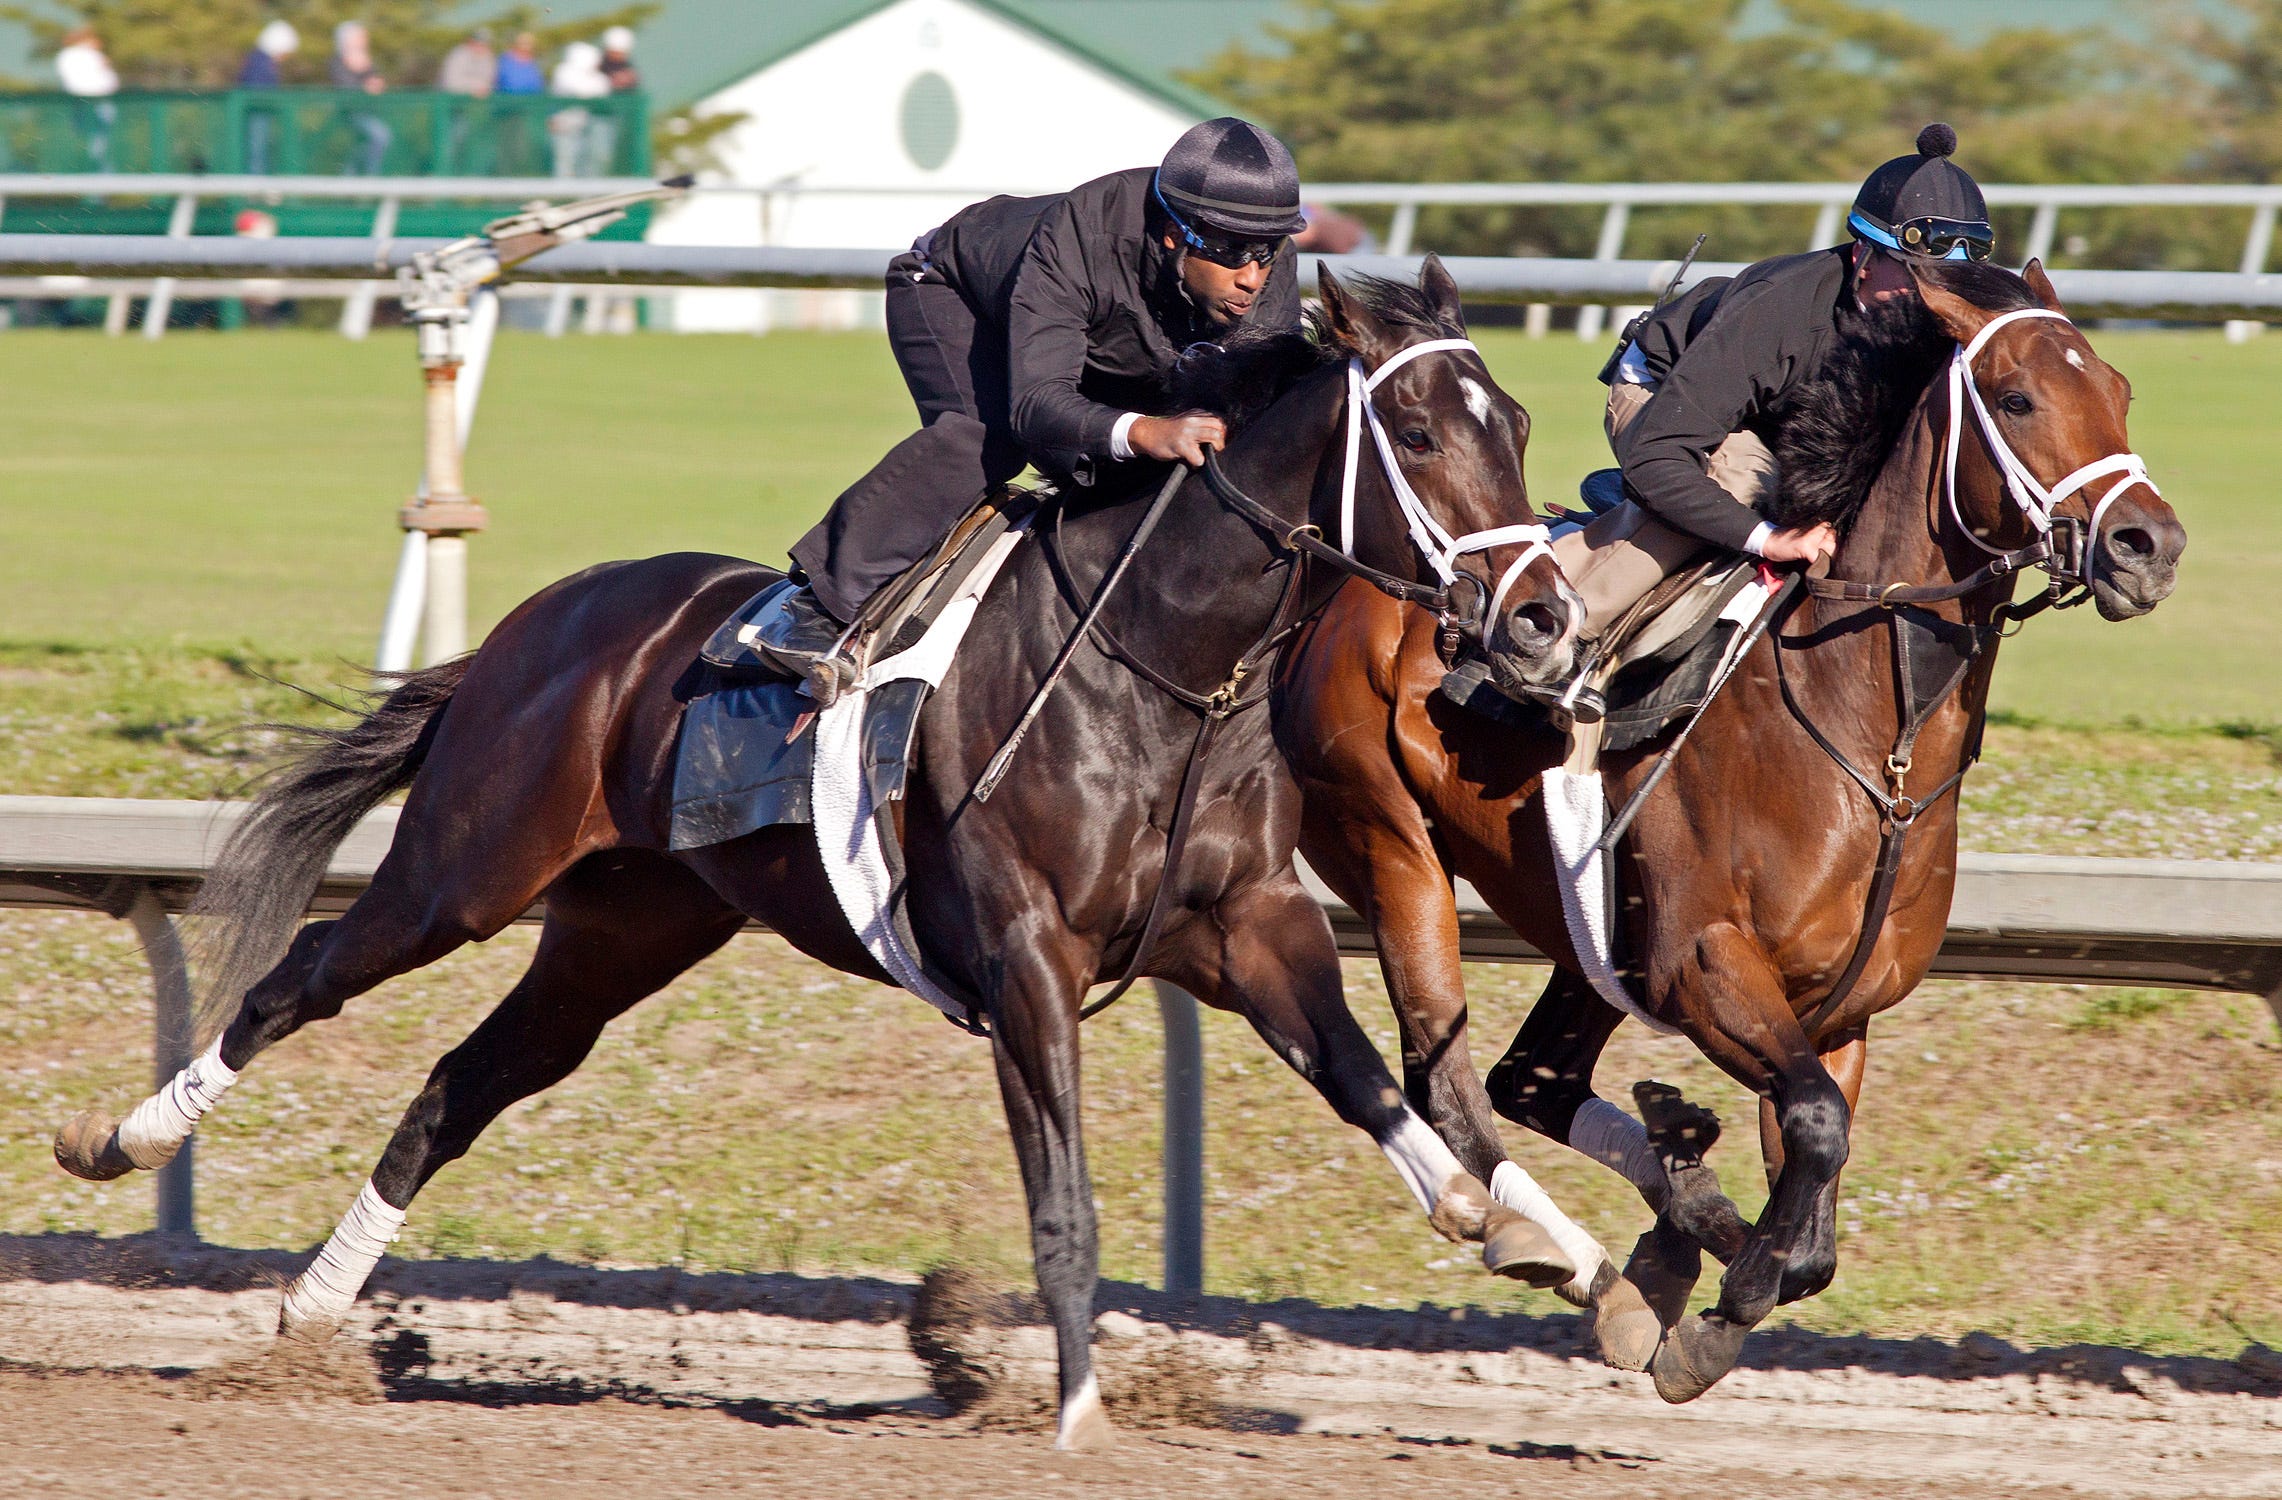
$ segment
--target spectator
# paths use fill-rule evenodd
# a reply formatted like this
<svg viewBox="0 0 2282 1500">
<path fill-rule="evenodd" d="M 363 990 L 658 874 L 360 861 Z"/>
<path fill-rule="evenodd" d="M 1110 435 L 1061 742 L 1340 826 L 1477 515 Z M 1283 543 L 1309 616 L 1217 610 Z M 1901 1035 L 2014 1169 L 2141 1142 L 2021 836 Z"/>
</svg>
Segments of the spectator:
<svg viewBox="0 0 2282 1500">
<path fill-rule="evenodd" d="M 283 86 L 283 62 L 298 50 L 299 38 L 294 28 L 282 19 L 273 19 L 263 26 L 239 70 L 237 85 L 246 89 L 273 89 Z M 260 176 L 271 171 L 271 145 L 279 132 L 276 109 L 266 105 L 250 105 L 246 111 L 246 171 Z"/>
<path fill-rule="evenodd" d="M 533 32 L 525 31 L 518 34 L 506 52 L 499 57 L 494 91 L 501 95 L 540 95 L 546 92 L 545 74 L 537 58 L 537 41 Z"/>
<path fill-rule="evenodd" d="M 437 87 L 440 91 L 479 99 L 489 96 L 494 89 L 498 67 L 489 30 L 479 28 L 447 52 L 439 68 Z"/>
<path fill-rule="evenodd" d="M 109 97 L 119 90 L 119 76 L 104 51 L 99 35 L 92 27 L 80 25 L 67 32 L 54 61 L 62 90 L 80 99 L 81 132 L 94 171 L 110 171 L 108 148 L 111 132 L 116 120 L 116 106 Z"/>
<path fill-rule="evenodd" d="M 599 171 L 615 148 L 614 122 L 606 118 L 598 121 L 593 112 L 581 105 L 556 111 L 548 120 L 555 177 L 576 177 Z M 568 45 L 552 76 L 550 92 L 559 98 L 589 100 L 607 97 L 612 89 L 601 68 L 603 51 L 591 42 L 575 41 Z"/>
<path fill-rule="evenodd" d="M 600 68 L 613 93 L 635 92 L 640 86 L 639 74 L 630 56 L 634 48 L 634 35 L 631 29 L 621 24 L 607 29 L 603 37 L 603 54 Z"/>
<path fill-rule="evenodd" d="M 85 25 L 74 28 L 66 34 L 54 61 L 62 89 L 73 96 L 85 98 L 102 98 L 115 94 L 119 88 L 119 78 L 104 50 L 99 36 L 93 28 Z"/>
<path fill-rule="evenodd" d="M 335 50 L 328 69 L 333 87 L 378 96 L 387 86 L 372 62 L 368 30 L 360 21 L 339 22 L 334 31 Z M 362 142 L 361 156 L 350 168 L 365 175 L 379 175 L 394 133 L 378 113 L 350 112 L 349 121 Z"/>
<path fill-rule="evenodd" d="M 1376 239 L 1361 221 L 1336 209 L 1317 205 L 1303 205 L 1301 212 L 1306 225 L 1292 240 L 1293 248 L 1302 252 L 1328 254 L 1374 254 L 1378 249 Z"/>
<path fill-rule="evenodd" d="M 285 60 L 298 50 L 298 34 L 289 22 L 274 18 L 263 26 L 253 47 L 242 62 L 236 81 L 240 88 L 277 88 L 283 85 L 282 67 Z"/>
</svg>

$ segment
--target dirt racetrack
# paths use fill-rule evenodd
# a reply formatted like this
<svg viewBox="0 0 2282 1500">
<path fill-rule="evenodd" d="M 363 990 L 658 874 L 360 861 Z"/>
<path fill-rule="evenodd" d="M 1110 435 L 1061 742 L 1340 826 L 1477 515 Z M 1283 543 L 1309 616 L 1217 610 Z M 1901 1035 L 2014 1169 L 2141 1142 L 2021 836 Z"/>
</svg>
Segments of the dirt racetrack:
<svg viewBox="0 0 2282 1500">
<path fill-rule="evenodd" d="M 1138 1287 L 1107 1285 L 1099 1334 L 1105 1388 L 1124 1435 L 1112 1454 L 1057 1456 L 1042 1427 L 1050 1345 L 1017 1317 L 929 1323 L 934 1376 L 980 1397 L 953 1415 L 911 1345 L 916 1287 L 883 1279 L 706 1274 L 533 1262 L 384 1262 L 351 1330 L 322 1351 L 274 1341 L 275 1287 L 304 1257 L 57 1235 L 0 1239 L 0 1470 L 15 1495 L 155 1496 L 832 1494 L 955 1500 L 1053 1494 L 1356 1495 L 1392 1481 L 1405 1493 L 1455 1485 L 1548 1496 L 2225 1496 L 2282 1495 L 2282 1360 L 2255 1346 L 2242 1360 L 2165 1359 L 2094 1347 L 2024 1351 L 1977 1334 L 1957 1344 L 1766 1334 L 1725 1384 L 1688 1408 L 1664 1408 L 1641 1377 L 1607 1371 L 1584 1355 L 1581 1319 L 1387 1312 L 1214 1300 L 1184 1307 Z"/>
</svg>

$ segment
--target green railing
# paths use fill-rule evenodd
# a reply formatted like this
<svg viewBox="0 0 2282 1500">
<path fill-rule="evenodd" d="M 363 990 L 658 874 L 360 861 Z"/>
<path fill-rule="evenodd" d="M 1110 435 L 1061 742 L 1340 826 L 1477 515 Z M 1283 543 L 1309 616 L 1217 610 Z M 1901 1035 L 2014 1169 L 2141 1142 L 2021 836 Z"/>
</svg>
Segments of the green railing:
<svg viewBox="0 0 2282 1500">
<path fill-rule="evenodd" d="M 647 99 L 637 92 L 578 102 L 543 96 L 471 97 L 411 89 L 371 95 L 345 90 L 285 88 L 192 92 L 135 92 L 98 100 L 51 93 L 0 94 L 0 173 L 202 173 L 346 176 L 624 177 L 649 175 L 651 161 Z M 159 233 L 167 228 L 169 201 L 21 200 L 5 204 L 0 228 L 18 232 Z M 373 223 L 371 203 L 286 199 L 272 207 L 285 234 L 359 234 Z M 403 203 L 396 232 L 408 235 L 463 233 L 471 216 L 468 204 Z M 195 233 L 228 233 L 238 203 L 201 202 Z"/>
</svg>

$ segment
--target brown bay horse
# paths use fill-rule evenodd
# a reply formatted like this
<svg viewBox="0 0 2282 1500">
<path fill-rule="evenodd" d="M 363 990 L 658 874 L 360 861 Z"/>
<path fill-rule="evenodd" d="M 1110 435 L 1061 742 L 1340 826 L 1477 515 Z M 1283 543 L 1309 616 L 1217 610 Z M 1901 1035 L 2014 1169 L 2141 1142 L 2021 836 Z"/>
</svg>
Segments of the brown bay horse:
<svg viewBox="0 0 2282 1500">
<path fill-rule="evenodd" d="M 2127 385 L 2059 312 L 2049 281 L 2033 262 L 2023 278 L 1987 266 L 1941 266 L 1920 275 L 1921 302 L 1863 319 L 1779 453 L 1787 524 L 1832 518 L 1843 532 L 1830 577 L 1783 610 L 1714 701 L 1618 849 L 1619 961 L 1640 1007 L 1758 1095 L 1771 1198 L 1757 1224 L 1745 1224 L 1700 1158 L 1718 1132 L 1710 1115 L 1646 1084 L 1639 1095 L 1653 1131 L 1592 1093 L 1593 1066 L 1623 1015 L 1584 980 L 1567 925 L 1541 791 L 1567 744 L 1549 730 L 1502 728 L 1443 699 L 1430 621 L 1366 592 L 1346 588 L 1287 661 L 1277 725 L 1307 799 L 1301 847 L 1313 867 L 1371 923 L 1401 1032 L 1408 1092 L 1475 1176 L 1554 1231 L 1580 1268 L 1565 1295 L 1595 1302 L 1604 1356 L 1629 1369 L 1649 1368 L 1667 1400 L 1689 1400 L 1733 1367 L 1747 1332 L 1777 1305 L 1820 1292 L 1836 1271 L 1836 1187 L 1863 1075 L 1869 1021 L 1919 984 L 1942 941 L 1954 883 L 1958 812 L 1950 790 L 1977 752 L 1998 638 L 2016 579 L 1991 554 L 2035 560 L 2038 512 L 2051 514 L 2059 559 L 2110 620 L 2146 613 L 2171 591 L 2185 531 L 2126 450 Z M 1469 1057 L 1452 876 L 1471 880 L 1498 914 L 1557 963 L 1554 979 L 1484 1087 Z M 1492 1109 L 1621 1171 L 1659 1215 L 1619 1279 L 1604 1254 L 1505 1159 Z M 1905 626 L 1949 682 L 1907 744 L 1895 639 Z M 1890 902 L 1860 964 L 1853 964 L 1886 831 L 1908 829 Z M 1656 746 L 1605 760 L 1610 801 L 1622 806 L 1660 753 Z M 1702 1246 L 1728 1263 L 1717 1306 L 1684 1318 Z"/>
<path fill-rule="evenodd" d="M 1148 496 L 1080 504 L 1011 556 L 921 722 L 901 814 L 911 926 L 929 970 L 979 1003 L 1025 1185 L 1038 1283 L 1057 1330 L 1061 1446 L 1094 1446 L 1110 1435 L 1090 1366 L 1097 1230 L 1080 1126 L 1078 1022 L 1088 986 L 1133 965 L 1246 1017 L 1270 1047 L 1383 1148 L 1438 1232 L 1480 1244 L 1491 1268 L 1543 1283 L 1574 1272 L 1539 1229 L 1493 1201 L 1414 1111 L 1346 1006 L 1329 925 L 1292 870 L 1301 804 L 1263 708 L 1273 655 L 1292 625 L 1332 597 L 1342 573 L 1296 550 L 1325 539 L 1357 561 L 1457 600 L 1470 580 L 1473 628 L 1504 669 L 1541 682 L 1566 671 L 1571 597 L 1547 554 L 1515 539 L 1463 544 L 1527 516 L 1521 469 L 1527 419 L 1464 340 L 1455 285 L 1431 258 L 1418 287 L 1324 278 L 1318 337 L 1284 334 L 1199 357 L 1196 379 L 1253 400 L 1222 467 L 1253 513 L 1195 474 L 1172 490 L 1158 527 L 989 799 L 971 793 L 1134 530 Z M 270 781 L 209 882 L 203 904 L 226 938 L 206 977 L 208 1050 L 121 1122 L 89 1110 L 58 1135 L 58 1161 L 96 1180 L 162 1164 L 256 1055 L 378 985 L 492 935 L 541 900 L 546 919 L 531 969 L 465 1041 L 436 1064 L 341 1227 L 285 1296 L 282 1331 L 315 1340 L 333 1333 L 421 1187 L 507 1107 L 570 1074 L 607 1023 L 759 919 L 805 953 L 848 972 L 887 980 L 834 898 L 812 829 L 775 826 L 701 849 L 668 849 L 675 739 L 693 660 L 711 630 L 775 575 L 730 557 L 684 554 L 594 567 L 525 601 L 473 655 L 405 677 L 363 721 L 332 734 Z M 340 919 L 300 925 L 319 875 L 355 820 L 398 789 L 408 793 L 393 845 L 366 891 Z M 1146 945 L 1185 784 L 1194 785 L 1185 851 L 1165 888 L 1167 918 Z M 1358 480 L 1344 435 L 1349 422 L 1373 428 Z"/>
</svg>

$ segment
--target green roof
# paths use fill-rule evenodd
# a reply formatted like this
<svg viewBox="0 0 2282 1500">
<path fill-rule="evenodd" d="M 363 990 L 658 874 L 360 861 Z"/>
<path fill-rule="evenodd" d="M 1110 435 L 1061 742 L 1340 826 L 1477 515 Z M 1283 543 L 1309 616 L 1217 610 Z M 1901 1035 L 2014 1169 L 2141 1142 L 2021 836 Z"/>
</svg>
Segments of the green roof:
<svg viewBox="0 0 2282 1500">
<path fill-rule="evenodd" d="M 967 0 L 1057 44 L 1173 106 L 1201 116 L 1221 113 L 1224 106 L 1179 82 L 1176 74 L 1201 66 L 1237 40 L 1266 44 L 1265 25 L 1298 14 L 1293 0 Z M 660 13 L 640 28 L 637 61 L 660 110 L 672 110 L 695 102 L 889 5 L 893 0 L 665 0 Z M 554 14 L 569 17 L 615 9 L 623 0 L 555 0 Z"/>
</svg>

